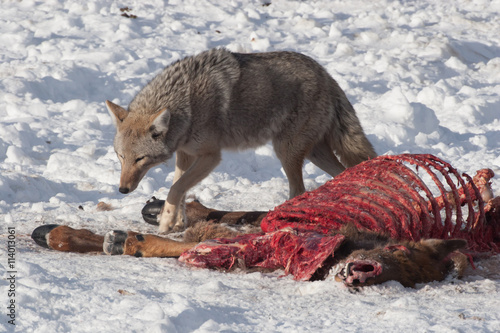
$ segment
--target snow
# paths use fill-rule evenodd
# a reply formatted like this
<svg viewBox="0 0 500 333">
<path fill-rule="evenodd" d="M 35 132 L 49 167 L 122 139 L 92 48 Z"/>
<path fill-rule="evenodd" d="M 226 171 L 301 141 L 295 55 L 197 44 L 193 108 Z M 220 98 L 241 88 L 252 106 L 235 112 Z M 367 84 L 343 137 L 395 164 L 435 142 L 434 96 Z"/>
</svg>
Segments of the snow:
<svg viewBox="0 0 500 333">
<path fill-rule="evenodd" d="M 401 1 L 337 0 L 298 1 L 132 0 L 121 2 L 110 0 L 3 1 L 0 17 L 0 225 L 1 309 L 0 332 L 13 329 L 8 322 L 7 229 L 14 226 L 16 234 L 16 328 L 18 332 L 327 332 L 496 332 L 500 331 L 500 256 L 478 262 L 476 270 L 469 269 L 465 277 L 406 289 L 394 281 L 352 292 L 336 281 L 297 282 L 278 273 L 226 273 L 188 268 L 174 260 L 60 253 L 35 246 L 29 236 L 34 227 L 48 223 L 57 223 L 104 233 L 117 228 L 155 234 L 156 228 L 143 222 L 139 211 L 152 195 L 164 199 L 173 181 L 173 162 L 151 169 L 136 190 L 125 196 L 118 193 L 120 166 L 112 147 L 114 127 L 103 102 L 107 99 L 126 106 L 145 83 L 165 66 L 184 57 L 217 46 L 240 52 L 291 50 L 308 54 L 324 66 L 343 88 L 356 109 L 367 134 L 379 154 L 432 153 L 452 163 L 458 169 L 471 174 L 487 166 L 500 175 L 500 6 L 499 0 Z M 287 199 L 288 183 L 270 144 L 253 151 L 227 152 L 214 172 L 189 192 L 207 206 L 227 210 L 269 210 Z M 303 169 L 307 190 L 316 188 L 330 178 L 308 161 Z M 95 210 L 99 201 L 111 204 L 115 210 L 102 212 Z M 136 19 L 123 17 L 120 8 L 127 6 Z M 500 177 L 493 181 L 493 189 L 500 189 Z"/>
</svg>

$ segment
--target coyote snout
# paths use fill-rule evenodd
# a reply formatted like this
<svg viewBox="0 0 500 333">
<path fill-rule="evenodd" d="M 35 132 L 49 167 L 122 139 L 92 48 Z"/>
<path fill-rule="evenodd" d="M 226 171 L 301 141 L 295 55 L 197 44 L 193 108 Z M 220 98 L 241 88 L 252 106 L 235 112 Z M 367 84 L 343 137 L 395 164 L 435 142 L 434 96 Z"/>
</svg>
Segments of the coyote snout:
<svg viewBox="0 0 500 333">
<path fill-rule="evenodd" d="M 119 192 L 125 194 L 132 192 L 136 189 L 140 181 L 148 170 L 141 169 L 134 167 L 127 166 L 122 163 L 122 170 L 120 179 Z"/>
<path fill-rule="evenodd" d="M 234 149 L 255 148 L 271 140 L 289 181 L 290 198 L 305 192 L 302 176 L 303 161 L 306 157 L 323 170 L 333 176 L 362 161 L 377 156 L 372 146 L 366 137 L 353 108 L 338 85 L 321 66 L 309 57 L 291 52 L 278 52 L 254 54 L 232 53 L 223 49 L 215 49 L 179 61 L 167 67 L 138 93 L 126 110 L 107 100 L 107 106 L 115 121 L 117 129 L 114 145 L 122 166 L 119 192 L 128 193 L 134 190 L 147 171 L 152 167 L 167 160 L 176 152 L 176 164 L 174 182 L 167 197 L 160 219 L 160 232 L 185 229 L 184 196 L 189 189 L 207 176 L 221 162 L 221 149 Z"/>
</svg>

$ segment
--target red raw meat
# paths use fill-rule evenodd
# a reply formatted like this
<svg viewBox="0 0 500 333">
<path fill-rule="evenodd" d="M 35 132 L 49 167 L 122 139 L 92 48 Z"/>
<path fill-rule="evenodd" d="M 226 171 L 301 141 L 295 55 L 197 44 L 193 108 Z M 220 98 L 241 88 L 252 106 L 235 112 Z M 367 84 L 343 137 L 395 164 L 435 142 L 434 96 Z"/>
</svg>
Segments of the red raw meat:
<svg viewBox="0 0 500 333">
<path fill-rule="evenodd" d="M 292 274 L 296 280 L 309 280 L 312 276 L 328 257 L 333 255 L 344 239 L 343 235 L 328 236 L 309 231 L 298 232 L 290 228 L 263 234 L 248 234 L 229 239 L 218 239 L 204 242 L 182 254 L 179 260 L 200 268 L 217 268 L 227 270 L 238 267 L 244 269 L 254 267 L 258 267 L 266 269 L 274 269 L 283 268 L 286 274 Z"/>
<path fill-rule="evenodd" d="M 488 181 L 495 174 L 489 169 L 479 170 L 473 181 L 466 173 L 462 176 L 449 164 L 431 155 L 416 155 L 405 154 L 394 156 L 381 156 L 352 167 L 317 189 L 291 199 L 268 213 L 261 223 L 264 234 L 249 234 L 230 239 L 221 239 L 202 243 L 181 255 L 180 260 L 198 267 L 220 268 L 228 270 L 234 267 L 284 268 L 286 273 L 292 273 L 297 280 L 308 280 L 329 256 L 334 256 L 334 252 L 343 241 L 343 235 L 327 235 L 347 224 L 352 224 L 359 228 L 389 234 L 393 239 L 417 241 L 424 238 L 438 238 L 442 239 L 459 238 L 467 240 L 469 253 L 500 253 L 500 198 L 494 198 L 486 206 L 482 198 L 492 196 Z M 462 206 L 467 214 L 466 221 L 463 215 Z"/>
</svg>

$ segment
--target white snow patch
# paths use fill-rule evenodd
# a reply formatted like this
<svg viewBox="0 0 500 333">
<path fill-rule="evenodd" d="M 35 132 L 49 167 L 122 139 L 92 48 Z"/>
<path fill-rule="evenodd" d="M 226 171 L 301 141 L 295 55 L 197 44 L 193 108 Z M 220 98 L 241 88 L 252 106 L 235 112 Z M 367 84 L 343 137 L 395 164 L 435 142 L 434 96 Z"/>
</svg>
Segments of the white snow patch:
<svg viewBox="0 0 500 333">
<path fill-rule="evenodd" d="M 118 193 L 120 166 L 112 147 L 115 128 L 103 102 L 108 99 L 125 106 L 147 82 L 167 64 L 212 47 L 225 47 L 236 52 L 287 50 L 302 52 L 318 60 L 337 80 L 356 109 L 363 126 L 378 153 L 432 153 L 452 163 L 458 170 L 470 173 L 488 166 L 500 175 L 500 26 L 498 1 L 472 0 L 392 2 L 360 0 L 277 1 L 132 1 L 96 0 L 36 1 L 3 1 L 0 25 L 0 222 L 5 240 L 7 227 L 16 227 L 16 302 L 17 306 L 16 329 L 20 332 L 220 332 L 326 332 L 339 331 L 378 332 L 413 331 L 460 332 L 495 332 L 500 330 L 500 256 L 482 261 L 461 280 L 452 279 L 408 289 L 393 281 L 353 293 L 331 279 L 311 283 L 293 281 L 290 277 L 278 278 L 284 272 L 232 274 L 189 268 L 172 259 L 146 259 L 58 253 L 36 246 L 28 236 L 40 224 L 58 223 L 102 233 L 116 229 L 155 233 L 157 228 L 143 223 L 140 210 L 152 194 L 164 199 L 173 181 L 173 161 L 149 171 L 137 190 L 126 196 Z M 288 184 L 270 143 L 254 151 L 225 152 L 221 163 L 209 177 L 189 191 L 209 207 L 230 210 L 268 210 L 288 199 Z M 330 177 L 307 161 L 303 172 L 308 190 L 319 186 Z M 8 280 L 0 279 L 2 308 L 7 307 Z M 5 241 L 0 256 L 0 270 L 8 272 Z M 116 209 L 98 213 L 96 206 L 102 200 Z M 12 330 L 3 311 L 0 331 Z M 126 5 L 135 19 L 121 16 Z M 498 196 L 500 178 L 492 180 Z"/>
</svg>

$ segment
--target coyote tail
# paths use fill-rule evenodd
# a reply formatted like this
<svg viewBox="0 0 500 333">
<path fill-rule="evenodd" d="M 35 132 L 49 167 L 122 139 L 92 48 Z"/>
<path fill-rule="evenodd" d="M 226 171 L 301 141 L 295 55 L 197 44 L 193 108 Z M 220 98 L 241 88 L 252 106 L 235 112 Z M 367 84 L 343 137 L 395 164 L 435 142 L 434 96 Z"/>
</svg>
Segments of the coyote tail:
<svg viewBox="0 0 500 333">
<path fill-rule="evenodd" d="M 339 96 L 335 103 L 336 109 L 336 128 L 329 131 L 329 137 L 326 138 L 330 146 L 336 153 L 344 166 L 351 167 L 369 159 L 377 157 L 377 154 L 369 140 L 368 140 L 352 105 L 346 97 L 344 92 L 339 88 Z"/>
</svg>

